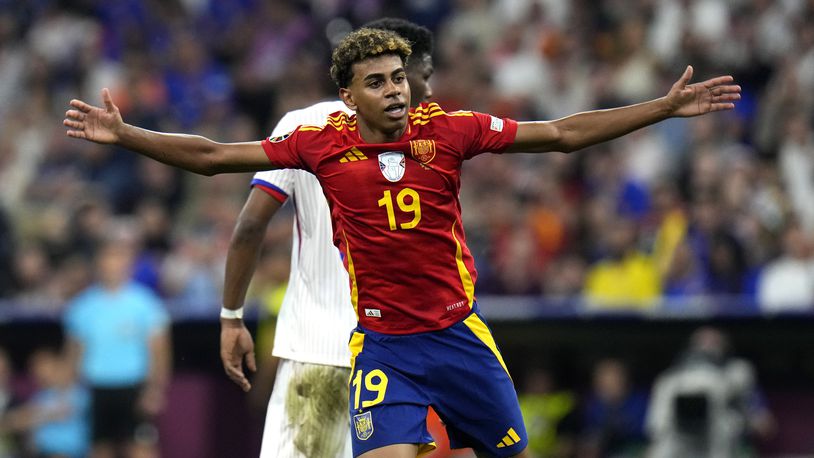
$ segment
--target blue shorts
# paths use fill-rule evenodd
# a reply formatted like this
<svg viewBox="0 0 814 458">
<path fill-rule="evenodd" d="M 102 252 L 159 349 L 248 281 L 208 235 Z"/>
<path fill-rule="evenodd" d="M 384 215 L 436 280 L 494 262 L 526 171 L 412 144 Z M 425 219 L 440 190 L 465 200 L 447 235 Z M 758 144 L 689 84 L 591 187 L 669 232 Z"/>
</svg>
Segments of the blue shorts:
<svg viewBox="0 0 814 458">
<path fill-rule="evenodd" d="M 435 445 L 426 425 L 428 406 L 432 406 L 446 426 L 452 448 L 470 447 L 500 457 L 516 455 L 527 446 L 527 437 L 514 386 L 490 331 L 478 311 L 474 311 L 467 318 L 444 330 L 408 335 L 385 335 L 357 327 L 351 335 L 352 370 L 349 386 L 350 422 L 354 456 L 392 444 L 419 444 L 419 455 L 432 451 Z"/>
</svg>

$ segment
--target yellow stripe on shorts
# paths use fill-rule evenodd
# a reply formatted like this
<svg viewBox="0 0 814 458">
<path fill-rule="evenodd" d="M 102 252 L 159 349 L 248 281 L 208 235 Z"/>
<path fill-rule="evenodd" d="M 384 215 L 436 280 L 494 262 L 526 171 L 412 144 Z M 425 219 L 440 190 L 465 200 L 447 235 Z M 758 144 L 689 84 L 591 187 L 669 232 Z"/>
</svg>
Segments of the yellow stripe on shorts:
<svg viewBox="0 0 814 458">
<path fill-rule="evenodd" d="M 365 334 L 358 332 L 354 332 L 350 340 L 349 345 L 349 349 L 351 353 L 351 369 L 349 377 L 348 384 L 350 384 L 354 373 L 355 367 L 355 360 L 357 356 L 363 350 L 364 340 Z"/>
<path fill-rule="evenodd" d="M 503 359 L 497 347 L 493 337 L 487 326 L 476 313 L 472 313 L 464 320 L 464 324 L 492 351 L 507 374 L 511 377 Z"/>
</svg>

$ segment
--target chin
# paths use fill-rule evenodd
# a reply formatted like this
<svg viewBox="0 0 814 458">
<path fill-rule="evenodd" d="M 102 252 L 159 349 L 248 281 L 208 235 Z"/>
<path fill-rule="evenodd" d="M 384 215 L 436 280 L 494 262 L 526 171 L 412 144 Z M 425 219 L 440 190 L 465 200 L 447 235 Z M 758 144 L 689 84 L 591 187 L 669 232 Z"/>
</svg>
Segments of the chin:
<svg viewBox="0 0 814 458">
<path fill-rule="evenodd" d="M 407 124 L 407 117 L 397 120 L 389 120 L 385 123 L 385 127 L 383 130 L 389 133 L 395 133 L 406 128 Z"/>
</svg>

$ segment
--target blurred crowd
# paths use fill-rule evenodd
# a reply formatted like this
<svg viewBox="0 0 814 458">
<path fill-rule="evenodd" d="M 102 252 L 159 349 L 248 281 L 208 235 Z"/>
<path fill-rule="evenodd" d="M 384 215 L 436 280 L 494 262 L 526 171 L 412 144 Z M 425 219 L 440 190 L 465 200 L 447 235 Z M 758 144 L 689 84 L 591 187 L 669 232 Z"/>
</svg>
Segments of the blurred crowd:
<svg viewBox="0 0 814 458">
<path fill-rule="evenodd" d="M 694 66 L 696 80 L 731 73 L 744 90 L 735 112 L 667 121 L 616 141 L 572 154 L 481 156 L 465 164 L 461 196 L 469 245 L 477 261 L 479 293 L 540 295 L 602 307 L 687 307 L 725 299 L 740 307 L 773 311 L 810 309 L 814 304 L 814 148 L 814 3 L 810 0 L 424 0 L 420 1 L 348 0 L 118 0 L 0 0 L 0 273 L 0 298 L 55 310 L 91 282 L 91 257 L 105 236 L 126 231 L 141 246 L 134 277 L 184 313 L 214 314 L 218 309 L 225 253 L 235 219 L 248 192 L 249 175 L 197 177 L 114 148 L 67 139 L 60 121 L 72 97 L 98 102 L 100 88 L 109 87 L 127 122 L 158 130 L 196 132 L 224 142 L 263 139 L 285 111 L 337 96 L 327 74 L 331 46 L 355 26 L 381 16 L 402 17 L 429 27 L 436 35 L 434 100 L 447 110 L 470 109 L 522 120 L 551 119 L 589 109 L 611 107 L 663 96 L 689 63 Z M 287 256 L 290 222 L 278 217 L 268 232 L 269 249 L 259 270 L 256 292 L 275 287 L 279 257 Z"/>
</svg>

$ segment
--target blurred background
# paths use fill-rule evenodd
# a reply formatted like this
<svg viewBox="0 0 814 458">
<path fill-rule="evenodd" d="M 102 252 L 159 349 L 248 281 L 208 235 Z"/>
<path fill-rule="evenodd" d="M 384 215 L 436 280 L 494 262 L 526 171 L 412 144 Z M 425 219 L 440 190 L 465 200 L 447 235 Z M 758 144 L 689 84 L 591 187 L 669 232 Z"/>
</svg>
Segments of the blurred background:
<svg viewBox="0 0 814 458">
<path fill-rule="evenodd" d="M 109 87 L 127 122 L 151 129 L 197 133 L 225 142 L 261 140 L 285 112 L 337 96 L 328 74 L 331 47 L 354 27 L 383 16 L 401 17 L 423 25 L 435 32 L 434 100 L 447 110 L 469 109 L 522 120 L 553 119 L 580 111 L 634 103 L 664 95 L 689 63 L 695 67 L 695 81 L 731 73 L 744 90 L 735 111 L 696 118 L 669 120 L 618 140 L 572 154 L 480 156 L 464 164 L 461 198 L 468 243 L 477 261 L 479 303 L 493 327 L 520 393 L 535 457 L 704 456 L 699 447 L 718 451 L 707 456 L 814 456 L 814 143 L 814 0 L 400 0 L 0 0 L 0 417 L 0 457 L 42 456 L 41 421 L 26 421 L 19 409 L 34 404 L 50 386 L 71 385 L 71 368 L 57 370 L 67 327 L 66 309 L 98 276 L 101 243 L 112 235 L 133 247 L 131 278 L 154 293 L 170 321 L 171 377 L 151 434 L 153 456 L 236 457 L 257 456 L 270 380 L 258 379 L 253 395 L 245 396 L 223 375 L 218 355 L 218 316 L 226 250 L 235 220 L 249 190 L 250 175 L 195 176 L 118 149 L 67 139 L 61 121 L 72 97 L 99 103 L 100 88 Z M 288 274 L 292 213 L 284 210 L 268 228 L 266 246 L 250 292 L 252 329 L 257 332 L 261 355 L 269 352 L 274 317 Z"/>
</svg>

